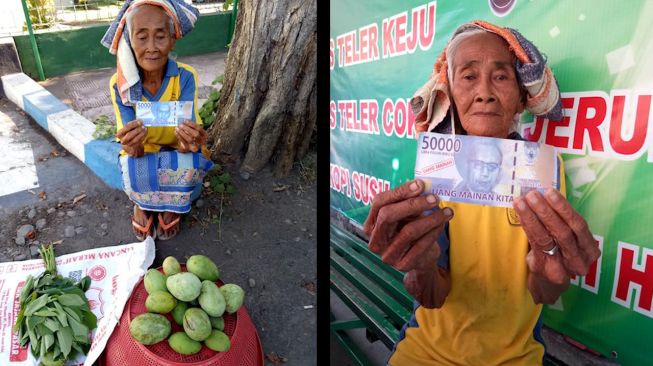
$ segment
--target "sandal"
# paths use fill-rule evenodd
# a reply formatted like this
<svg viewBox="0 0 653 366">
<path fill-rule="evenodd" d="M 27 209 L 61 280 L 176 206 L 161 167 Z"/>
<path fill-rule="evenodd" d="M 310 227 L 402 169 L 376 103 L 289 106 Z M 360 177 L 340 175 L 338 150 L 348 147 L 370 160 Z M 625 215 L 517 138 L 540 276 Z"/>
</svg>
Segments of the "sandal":
<svg viewBox="0 0 653 366">
<path fill-rule="evenodd" d="M 144 241 L 150 235 L 154 240 L 157 234 L 153 224 L 153 216 L 146 211 L 142 210 L 141 211 L 147 219 L 145 226 L 138 223 L 135 219 L 137 216 L 138 206 L 134 205 L 132 220 L 132 228 L 134 233 L 136 237 L 139 241 Z"/>
<path fill-rule="evenodd" d="M 176 236 L 180 229 L 180 221 L 181 215 L 175 213 L 176 217 L 169 223 L 167 225 L 164 221 L 163 213 L 158 213 L 158 223 L 156 232 L 159 239 L 164 241 L 171 239 Z"/>
</svg>

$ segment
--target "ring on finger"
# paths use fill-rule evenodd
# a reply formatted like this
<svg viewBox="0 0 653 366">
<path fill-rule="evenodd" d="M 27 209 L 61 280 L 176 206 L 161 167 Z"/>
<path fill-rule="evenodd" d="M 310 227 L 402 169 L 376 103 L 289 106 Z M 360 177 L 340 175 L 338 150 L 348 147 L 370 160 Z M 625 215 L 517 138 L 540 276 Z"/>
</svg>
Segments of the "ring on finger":
<svg viewBox="0 0 653 366">
<path fill-rule="evenodd" d="M 555 245 L 550 249 L 546 250 L 542 249 L 542 252 L 550 256 L 551 256 L 555 255 L 558 251 L 559 247 L 557 242 L 555 238 L 551 238 L 550 243 L 552 243 Z"/>
</svg>

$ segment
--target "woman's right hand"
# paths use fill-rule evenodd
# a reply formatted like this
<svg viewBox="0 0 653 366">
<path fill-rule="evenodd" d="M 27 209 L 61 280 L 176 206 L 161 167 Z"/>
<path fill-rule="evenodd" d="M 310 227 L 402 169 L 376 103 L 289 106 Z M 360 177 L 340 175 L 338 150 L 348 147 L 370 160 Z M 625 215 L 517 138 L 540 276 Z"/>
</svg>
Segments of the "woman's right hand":
<svg viewBox="0 0 653 366">
<path fill-rule="evenodd" d="M 404 284 L 408 291 L 425 307 L 437 307 L 441 306 L 448 291 L 448 273 L 437 266 L 440 250 L 438 239 L 445 225 L 453 216 L 453 211 L 449 208 L 438 209 L 439 198 L 432 194 L 424 195 L 425 181 L 415 180 L 391 190 L 380 193 L 375 196 L 368 217 L 363 226 L 364 230 L 369 237 L 368 249 L 381 256 L 382 261 L 405 273 Z M 429 216 L 423 213 L 428 210 L 434 210 Z"/>
<path fill-rule="evenodd" d="M 381 192 L 375 196 L 368 217 L 363 226 L 364 230 L 369 237 L 369 249 L 373 252 L 381 255 L 381 259 L 399 270 L 406 272 L 416 269 L 424 270 L 434 268 L 440 253 L 439 246 L 437 240 L 443 229 L 445 224 L 453 215 L 450 208 L 438 209 L 439 198 L 433 194 L 423 195 L 425 183 L 420 180 L 415 180 L 389 191 Z M 435 209 L 430 215 L 424 215 L 423 211 Z"/>
<path fill-rule="evenodd" d="M 147 129 L 141 120 L 133 120 L 125 125 L 123 128 L 118 131 L 115 136 L 120 139 L 123 150 L 129 155 L 133 157 L 139 157 L 144 155 L 144 148 L 143 143 L 147 134 Z"/>
</svg>

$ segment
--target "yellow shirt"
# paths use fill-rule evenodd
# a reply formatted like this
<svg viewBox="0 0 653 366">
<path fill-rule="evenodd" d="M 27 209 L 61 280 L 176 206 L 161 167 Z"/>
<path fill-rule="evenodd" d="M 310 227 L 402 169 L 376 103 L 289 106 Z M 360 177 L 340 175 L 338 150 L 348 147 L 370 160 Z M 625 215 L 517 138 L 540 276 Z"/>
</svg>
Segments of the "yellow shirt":
<svg viewBox="0 0 653 366">
<path fill-rule="evenodd" d="M 203 124 L 199 115 L 197 101 L 198 103 L 197 73 L 195 69 L 188 65 L 169 59 L 166 69 L 163 81 L 156 95 L 152 95 L 144 88 L 142 101 L 159 101 L 163 102 L 172 101 L 193 101 L 193 120 L 198 124 Z M 164 145 L 175 149 L 178 148 L 178 141 L 175 134 L 175 127 L 148 127 L 148 131 L 144 143 L 144 149 L 145 153 L 149 153 L 158 152 Z M 110 80 L 110 92 L 116 118 L 117 131 L 119 130 L 127 123 L 135 119 L 135 109 L 131 106 L 125 106 L 122 102 L 118 93 L 116 83 L 117 77 L 115 73 Z M 209 156 L 208 151 L 205 146 L 202 146 L 202 151 L 205 156 Z M 124 149 L 120 155 L 125 154 Z"/>
</svg>

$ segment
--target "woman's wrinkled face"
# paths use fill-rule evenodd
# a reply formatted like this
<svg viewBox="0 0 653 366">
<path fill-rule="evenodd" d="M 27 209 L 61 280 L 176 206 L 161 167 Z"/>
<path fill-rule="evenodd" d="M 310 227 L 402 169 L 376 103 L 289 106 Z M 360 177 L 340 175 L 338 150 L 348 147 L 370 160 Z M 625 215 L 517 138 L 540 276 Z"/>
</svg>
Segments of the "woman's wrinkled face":
<svg viewBox="0 0 653 366">
<path fill-rule="evenodd" d="M 518 83 L 515 69 L 513 64 L 514 56 L 509 50 L 506 42 L 501 37 L 487 32 L 471 36 L 460 43 L 454 57 L 453 63 L 452 94 L 458 115 L 464 129 L 471 135 L 504 138 L 508 136 L 515 114 L 523 112 L 524 107 L 522 95 Z"/>
<path fill-rule="evenodd" d="M 145 71 L 150 72 L 164 70 L 167 64 L 168 55 L 175 45 L 175 40 L 169 29 L 169 17 L 161 7 L 150 5 L 142 5 L 138 11 L 134 14 L 131 22 L 130 37 L 131 43 L 138 65 Z"/>
</svg>

